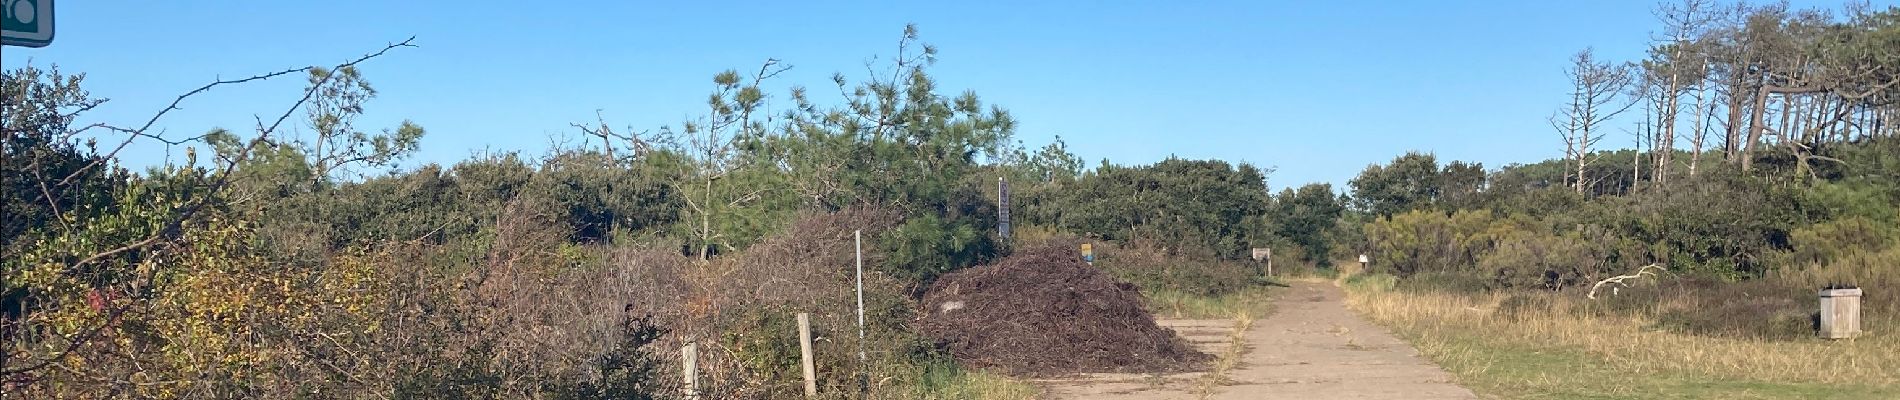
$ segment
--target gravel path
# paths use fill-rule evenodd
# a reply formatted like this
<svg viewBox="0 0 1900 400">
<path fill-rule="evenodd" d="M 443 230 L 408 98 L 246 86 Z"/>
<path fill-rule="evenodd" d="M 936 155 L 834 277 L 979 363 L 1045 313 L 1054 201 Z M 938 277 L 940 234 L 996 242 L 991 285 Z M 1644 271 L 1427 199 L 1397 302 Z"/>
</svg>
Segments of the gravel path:
<svg viewBox="0 0 1900 400">
<path fill-rule="evenodd" d="M 1255 322 L 1244 336 L 1246 348 L 1237 367 L 1227 373 L 1208 399 L 1477 399 L 1471 391 L 1451 383 L 1451 376 L 1421 356 L 1411 346 L 1345 308 L 1343 291 L 1328 282 L 1296 282 L 1276 300 L 1275 313 Z M 1103 374 L 1046 383 L 1051 397 L 1059 399 L 1199 399 L 1198 388 L 1204 374 L 1145 375 Z M 1163 320 L 1161 325 L 1172 327 L 1204 351 L 1215 354 L 1225 351 L 1234 321 L 1212 320 Z"/>
</svg>

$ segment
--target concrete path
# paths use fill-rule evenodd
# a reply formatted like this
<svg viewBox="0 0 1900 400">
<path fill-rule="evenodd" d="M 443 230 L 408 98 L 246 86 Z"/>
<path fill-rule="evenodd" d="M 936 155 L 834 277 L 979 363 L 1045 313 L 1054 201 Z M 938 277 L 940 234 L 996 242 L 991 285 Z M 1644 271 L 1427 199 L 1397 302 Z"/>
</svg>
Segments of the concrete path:
<svg viewBox="0 0 1900 400">
<path fill-rule="evenodd" d="M 1276 299 L 1274 314 L 1254 322 L 1251 329 L 1244 334 L 1245 347 L 1239 366 L 1225 374 L 1206 399 L 1477 399 L 1473 392 L 1451 383 L 1451 376 L 1421 356 L 1412 347 L 1345 308 L 1342 290 L 1324 282 L 1298 282 Z M 1050 397 L 1061 399 L 1200 399 L 1201 373 L 1164 376 L 1095 376 L 1048 385 Z M 1213 355 L 1225 350 L 1228 344 L 1208 341 L 1213 336 L 1228 337 L 1218 329 L 1220 321 L 1173 321 L 1168 324 L 1195 328 L 1176 330 Z M 1233 321 L 1224 321 L 1230 330 Z"/>
</svg>

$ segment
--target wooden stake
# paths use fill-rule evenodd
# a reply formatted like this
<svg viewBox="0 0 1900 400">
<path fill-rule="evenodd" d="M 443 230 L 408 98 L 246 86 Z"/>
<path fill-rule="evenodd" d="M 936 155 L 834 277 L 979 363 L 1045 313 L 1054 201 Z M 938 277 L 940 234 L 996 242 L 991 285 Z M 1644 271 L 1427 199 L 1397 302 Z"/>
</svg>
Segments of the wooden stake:
<svg viewBox="0 0 1900 400">
<path fill-rule="evenodd" d="M 805 393 L 807 397 L 815 397 L 817 393 L 815 377 L 815 369 L 809 313 L 797 313 L 797 319 L 798 331 L 800 339 L 801 353 L 801 362 L 803 373 Z"/>
<path fill-rule="evenodd" d="M 697 357 L 696 344 L 689 343 L 682 347 L 681 351 L 682 361 L 682 371 L 684 379 L 684 386 L 682 389 L 686 398 L 694 400 L 698 399 L 700 394 L 697 376 Z"/>
</svg>

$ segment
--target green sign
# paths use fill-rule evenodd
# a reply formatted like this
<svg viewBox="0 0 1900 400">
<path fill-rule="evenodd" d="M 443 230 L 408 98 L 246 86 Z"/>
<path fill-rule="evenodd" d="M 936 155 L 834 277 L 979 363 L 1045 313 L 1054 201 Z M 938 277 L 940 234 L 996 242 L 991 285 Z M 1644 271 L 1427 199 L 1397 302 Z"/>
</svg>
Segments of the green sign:
<svg viewBox="0 0 1900 400">
<path fill-rule="evenodd" d="M 54 33 L 53 0 L 0 0 L 0 39 L 0 44 L 15 46 L 34 47 L 45 47 L 53 41 Z"/>
</svg>

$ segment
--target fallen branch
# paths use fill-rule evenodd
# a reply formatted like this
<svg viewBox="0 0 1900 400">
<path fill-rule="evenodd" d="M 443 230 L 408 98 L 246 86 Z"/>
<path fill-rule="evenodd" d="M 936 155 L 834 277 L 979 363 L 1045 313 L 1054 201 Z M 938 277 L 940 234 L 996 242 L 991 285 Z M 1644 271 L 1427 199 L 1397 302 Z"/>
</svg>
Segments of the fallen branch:
<svg viewBox="0 0 1900 400">
<path fill-rule="evenodd" d="M 1602 287 L 1606 285 L 1611 285 L 1613 295 L 1619 294 L 1621 288 L 1631 286 L 1628 280 L 1640 278 L 1644 276 L 1649 276 L 1654 277 L 1658 275 L 1650 269 L 1666 271 L 1666 268 L 1658 264 L 1650 264 L 1639 268 L 1637 272 L 1633 274 L 1611 277 L 1597 282 L 1587 294 L 1587 298 L 1594 300 L 1597 298 L 1597 291 Z"/>
</svg>

